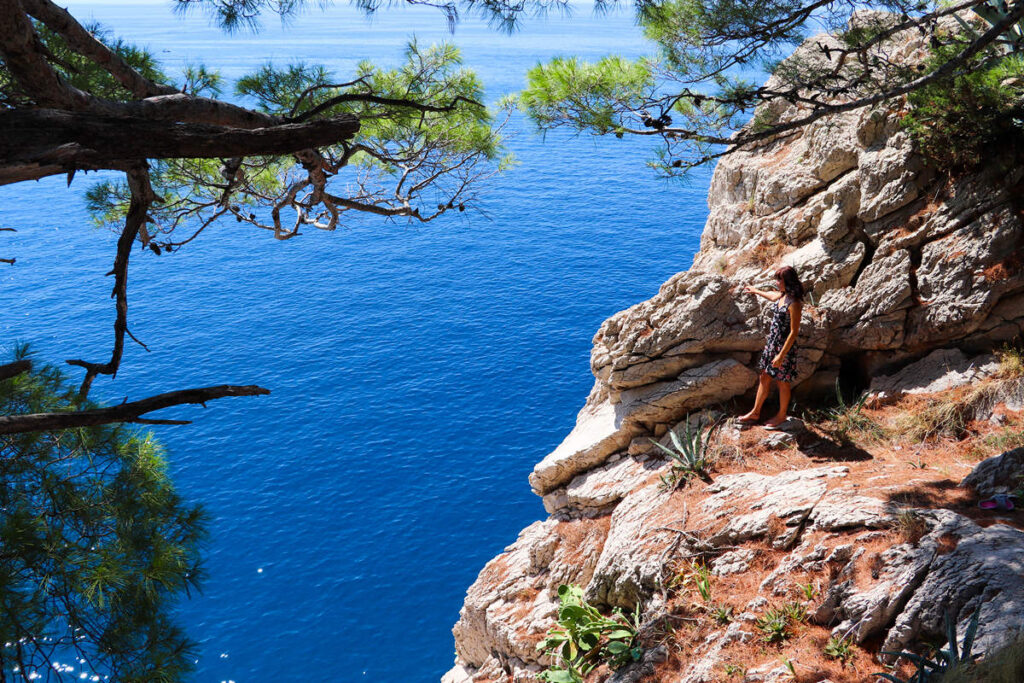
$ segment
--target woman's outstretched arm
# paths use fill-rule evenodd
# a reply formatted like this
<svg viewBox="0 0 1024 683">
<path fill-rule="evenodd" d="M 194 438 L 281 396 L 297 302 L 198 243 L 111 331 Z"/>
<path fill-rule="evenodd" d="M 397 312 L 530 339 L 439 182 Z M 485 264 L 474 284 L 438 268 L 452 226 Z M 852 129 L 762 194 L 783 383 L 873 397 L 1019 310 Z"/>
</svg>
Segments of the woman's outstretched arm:
<svg viewBox="0 0 1024 683">
<path fill-rule="evenodd" d="M 771 301 L 778 301 L 783 294 L 777 290 L 771 291 L 760 290 L 748 285 L 744 287 L 743 291 L 749 293 L 755 294 L 765 298 Z"/>
<path fill-rule="evenodd" d="M 789 305 L 790 323 L 790 331 L 782 348 L 772 362 L 773 367 L 777 368 L 781 367 L 786 356 L 796 342 L 799 329 L 802 310 L 802 302 L 798 300 L 793 302 Z"/>
</svg>

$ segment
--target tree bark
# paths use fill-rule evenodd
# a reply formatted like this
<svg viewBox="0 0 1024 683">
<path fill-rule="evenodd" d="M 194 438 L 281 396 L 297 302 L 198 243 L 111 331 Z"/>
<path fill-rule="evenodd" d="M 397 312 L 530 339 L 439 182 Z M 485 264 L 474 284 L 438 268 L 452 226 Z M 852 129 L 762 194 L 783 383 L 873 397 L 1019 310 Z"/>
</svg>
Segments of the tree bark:
<svg viewBox="0 0 1024 683">
<path fill-rule="evenodd" d="M 27 360 L 21 360 L 6 364 L 0 366 L 0 381 L 12 378 L 31 370 L 32 365 L 31 361 L 26 359 Z"/>
<path fill-rule="evenodd" d="M 49 109 L 0 111 L 0 185 L 67 172 L 75 169 L 124 168 L 129 160 L 173 158 L 222 158 L 296 153 L 302 150 L 332 145 L 352 138 L 360 128 L 358 118 L 349 114 L 297 124 L 283 124 L 249 129 L 200 123 L 174 123 L 138 117 L 117 117 Z"/>
</svg>

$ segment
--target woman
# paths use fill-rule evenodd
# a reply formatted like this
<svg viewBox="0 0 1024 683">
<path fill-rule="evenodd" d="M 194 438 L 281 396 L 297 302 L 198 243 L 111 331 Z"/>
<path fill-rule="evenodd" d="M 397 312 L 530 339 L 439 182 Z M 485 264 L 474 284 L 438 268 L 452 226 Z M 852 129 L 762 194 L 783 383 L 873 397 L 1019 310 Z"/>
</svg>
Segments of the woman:
<svg viewBox="0 0 1024 683">
<path fill-rule="evenodd" d="M 744 424 L 754 424 L 759 421 L 761 409 L 768 395 L 773 378 L 779 387 L 779 412 L 764 424 L 767 429 L 775 429 L 787 420 L 787 413 L 791 392 L 791 383 L 795 375 L 796 363 L 795 345 L 800 325 L 804 288 L 793 268 L 786 265 L 775 272 L 777 291 L 762 291 L 750 286 L 744 288 L 745 292 L 759 295 L 773 302 L 771 324 L 766 344 L 759 361 L 760 378 L 755 403 L 750 412 L 737 419 Z"/>
</svg>

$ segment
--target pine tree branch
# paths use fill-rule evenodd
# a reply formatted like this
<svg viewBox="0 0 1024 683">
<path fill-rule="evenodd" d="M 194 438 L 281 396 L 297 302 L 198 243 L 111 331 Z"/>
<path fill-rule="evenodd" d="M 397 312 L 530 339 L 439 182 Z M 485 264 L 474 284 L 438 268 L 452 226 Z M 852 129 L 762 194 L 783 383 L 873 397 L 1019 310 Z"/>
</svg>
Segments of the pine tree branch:
<svg viewBox="0 0 1024 683">
<path fill-rule="evenodd" d="M 65 108 L 78 108 L 91 96 L 67 84 L 48 62 L 45 55 L 46 51 L 18 0 L 0 0 L 0 53 L 9 72 L 22 90 L 41 106 Z"/>
<path fill-rule="evenodd" d="M 360 128 L 356 116 L 343 115 L 301 123 L 271 124 L 265 127 L 247 127 L 198 123 L 180 123 L 170 126 L 164 121 L 138 117 L 120 117 L 46 109 L 0 111 L 0 185 L 64 173 L 77 169 L 124 168 L 130 159 L 216 158 L 287 154 L 333 145 L 352 138 Z"/>
<path fill-rule="evenodd" d="M 441 113 L 447 113 L 453 111 L 460 102 L 483 108 L 483 104 L 472 99 L 461 96 L 457 96 L 446 105 L 431 105 L 413 100 L 380 96 L 367 93 L 346 93 L 328 99 L 291 120 L 295 122 L 302 122 L 336 105 L 349 102 L 360 102 L 384 105 L 399 108 L 407 108 L 422 112 Z"/>
<path fill-rule="evenodd" d="M 62 37 L 71 49 L 102 67 L 116 80 L 136 97 L 143 98 L 152 96 L 179 93 L 174 87 L 156 83 L 146 78 L 130 65 L 119 55 L 98 40 L 64 9 L 47 0 L 19 0 L 26 11 Z"/>
<path fill-rule="evenodd" d="M 141 416 L 155 411 L 174 406 L 188 404 L 201 404 L 224 397 L 270 395 L 270 390 L 254 385 L 220 385 L 209 387 L 173 391 L 118 405 L 90 410 L 78 411 L 0 416 L 0 435 L 49 430 L 68 429 L 118 423 L 171 424 L 186 424 L 190 422 L 179 420 L 152 420 Z"/>
</svg>

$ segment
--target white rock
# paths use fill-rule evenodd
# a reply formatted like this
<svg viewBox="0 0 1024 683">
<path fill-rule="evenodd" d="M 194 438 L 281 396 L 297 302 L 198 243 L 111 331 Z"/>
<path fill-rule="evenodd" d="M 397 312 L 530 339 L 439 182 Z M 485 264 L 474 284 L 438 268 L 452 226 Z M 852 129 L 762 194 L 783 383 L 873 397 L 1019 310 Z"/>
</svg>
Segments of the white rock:
<svg viewBox="0 0 1024 683">
<path fill-rule="evenodd" d="M 970 359 L 960 349 L 937 349 L 918 361 L 906 366 L 894 374 L 873 378 L 869 388 L 870 392 L 886 398 L 896 398 L 904 394 L 914 394 L 935 393 L 972 383 L 994 374 L 998 368 L 998 363 L 990 354 Z"/>
</svg>

